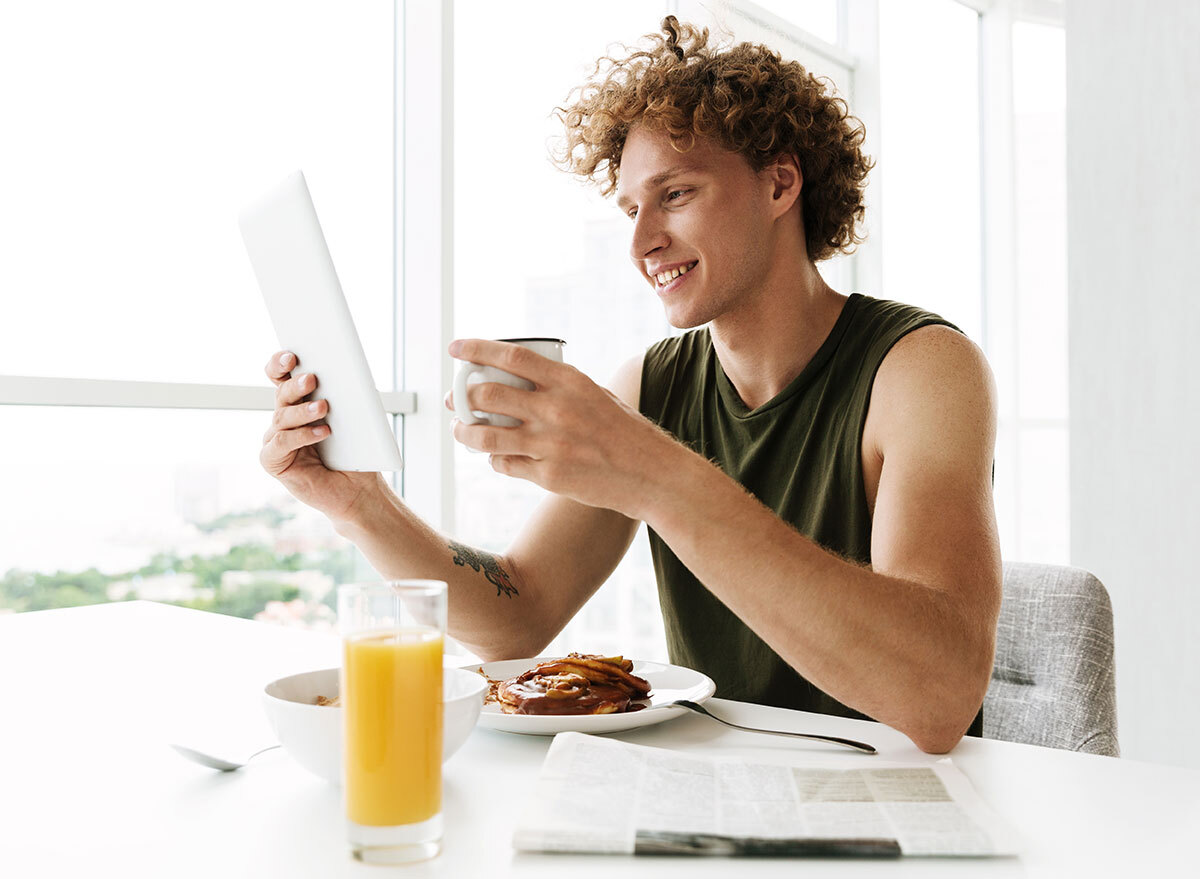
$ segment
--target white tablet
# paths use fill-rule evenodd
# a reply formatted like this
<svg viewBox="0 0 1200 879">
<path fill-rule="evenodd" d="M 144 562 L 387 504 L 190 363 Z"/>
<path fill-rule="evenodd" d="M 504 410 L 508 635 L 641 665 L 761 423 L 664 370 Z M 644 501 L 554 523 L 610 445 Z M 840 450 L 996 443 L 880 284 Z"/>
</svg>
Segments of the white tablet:
<svg viewBox="0 0 1200 879">
<path fill-rule="evenodd" d="M 339 282 L 302 172 L 297 171 L 241 213 L 239 220 L 242 236 L 282 350 L 294 352 L 299 359 L 299 372 L 314 372 L 319 382 L 312 399 L 327 399 L 330 435 L 315 446 L 324 464 L 331 470 L 379 472 L 399 471 L 404 464 Z"/>
</svg>

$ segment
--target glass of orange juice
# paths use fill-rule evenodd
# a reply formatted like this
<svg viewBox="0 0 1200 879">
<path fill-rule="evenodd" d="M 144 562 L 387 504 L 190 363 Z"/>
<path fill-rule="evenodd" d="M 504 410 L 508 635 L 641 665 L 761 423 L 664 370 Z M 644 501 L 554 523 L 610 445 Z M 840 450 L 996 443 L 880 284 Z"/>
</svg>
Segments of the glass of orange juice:
<svg viewBox="0 0 1200 879">
<path fill-rule="evenodd" d="M 447 614 L 447 585 L 440 580 L 402 580 L 340 586 L 338 593 L 338 618 L 344 647 L 340 691 L 344 727 L 344 796 L 349 841 L 355 858 L 368 863 L 396 864 L 429 859 L 439 854 L 442 834 L 442 656 Z"/>
</svg>

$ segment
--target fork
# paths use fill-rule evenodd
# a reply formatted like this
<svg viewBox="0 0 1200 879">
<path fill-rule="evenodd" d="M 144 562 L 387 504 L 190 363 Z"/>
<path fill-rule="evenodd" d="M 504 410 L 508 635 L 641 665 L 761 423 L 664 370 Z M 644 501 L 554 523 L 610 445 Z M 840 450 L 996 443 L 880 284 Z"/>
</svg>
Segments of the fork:
<svg viewBox="0 0 1200 879">
<path fill-rule="evenodd" d="M 807 739 L 843 746 L 868 754 L 877 754 L 877 750 L 869 744 L 841 737 L 748 727 L 733 723 L 719 717 L 697 703 L 684 699 L 680 699 L 668 704 L 683 707 L 717 721 L 730 727 L 744 731 Z"/>
</svg>

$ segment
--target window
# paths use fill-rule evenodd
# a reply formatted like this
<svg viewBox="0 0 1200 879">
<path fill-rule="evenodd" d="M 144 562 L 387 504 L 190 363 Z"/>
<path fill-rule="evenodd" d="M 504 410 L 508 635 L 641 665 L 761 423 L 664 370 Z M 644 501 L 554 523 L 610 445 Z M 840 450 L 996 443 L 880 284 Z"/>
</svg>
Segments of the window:
<svg viewBox="0 0 1200 879">
<path fill-rule="evenodd" d="M 836 0 L 756 0 L 755 5 L 772 15 L 800 27 L 828 45 L 837 45 L 839 40 L 838 21 L 840 3 Z"/>
<path fill-rule="evenodd" d="M 0 517 L 0 611 L 143 596 L 252 615 L 273 598 L 300 600 L 275 614 L 320 624 L 332 582 L 365 575 L 361 561 L 322 517 L 298 504 L 257 466 L 257 452 L 273 401 L 261 368 L 277 346 L 238 233 L 237 212 L 243 204 L 296 168 L 304 168 L 376 380 L 385 389 L 393 386 L 393 8 L 388 1 L 342 6 L 309 0 L 219 0 L 199 8 L 134 0 L 77 3 L 6 4 L 0 8 L 0 80 L 11 86 L 0 91 L 0 291 L 0 421 L 7 461 Z"/>
<path fill-rule="evenodd" d="M 1009 300 L 1011 328 L 1002 386 L 1009 391 L 1002 415 L 1000 445 L 1016 463 L 1019 478 L 1007 487 L 1013 494 L 1002 520 L 1012 557 L 1062 564 L 1069 563 L 1069 497 L 1068 468 L 1065 90 L 1065 40 L 1062 26 L 1018 20 L 1012 27 L 1013 65 L 1013 129 L 1016 293 Z"/>
<path fill-rule="evenodd" d="M 202 12 L 173 4 L 119 0 L 98 4 L 81 2 L 3 5 L 0 16 L 0 115 L 6 128 L 0 146 L 0 282 L 6 294 L 6 319 L 0 323 L 0 374 L 258 385 L 275 339 L 241 244 L 235 214 L 247 200 L 294 169 L 304 167 L 377 380 L 388 382 L 391 376 L 392 14 L 390 3 L 334 4 L 283 0 L 206 3 Z"/>
<path fill-rule="evenodd" d="M 258 466 L 252 450 L 263 432 L 263 413 L 249 412 L 0 406 L 0 425 L 9 462 L 34 464 L 7 468 L 5 502 L 0 508 L 0 533 L 5 534 L 0 594 L 10 610 L 33 610 L 137 597 L 250 616 L 263 611 L 269 601 L 287 602 L 287 608 L 271 608 L 276 618 L 327 626 L 333 617 L 333 586 L 363 572 L 351 545 L 335 534 L 323 516 L 294 500 Z"/>
<path fill-rule="evenodd" d="M 902 4 L 880 3 L 881 141 L 876 158 L 881 186 L 881 229 L 884 289 L 871 294 L 924 307 L 950 320 L 982 346 L 981 229 L 978 14 L 952 0 L 915 0 Z"/>
</svg>

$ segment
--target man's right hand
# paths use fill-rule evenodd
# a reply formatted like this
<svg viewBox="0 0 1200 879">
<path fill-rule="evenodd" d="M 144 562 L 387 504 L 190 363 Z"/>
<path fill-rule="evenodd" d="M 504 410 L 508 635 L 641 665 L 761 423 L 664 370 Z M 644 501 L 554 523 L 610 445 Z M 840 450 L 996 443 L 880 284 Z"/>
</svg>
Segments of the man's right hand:
<svg viewBox="0 0 1200 879">
<path fill-rule="evenodd" d="M 322 420 L 328 414 L 328 401 L 322 400 L 309 402 L 306 398 L 316 389 L 317 377 L 310 373 L 292 373 L 300 364 L 292 352 L 276 352 L 263 369 L 276 387 L 275 407 L 271 424 L 264 435 L 260 461 L 267 473 L 279 480 L 294 497 L 337 522 L 349 519 L 356 505 L 367 493 L 380 489 L 383 483 L 378 473 L 334 471 L 327 469 L 316 452 L 315 445 L 330 434 L 330 427 Z"/>
</svg>

